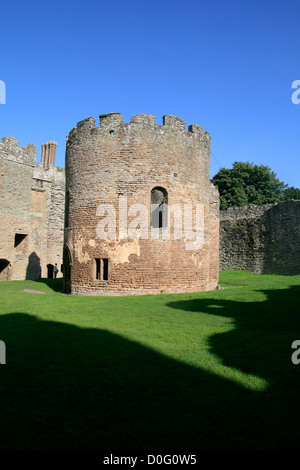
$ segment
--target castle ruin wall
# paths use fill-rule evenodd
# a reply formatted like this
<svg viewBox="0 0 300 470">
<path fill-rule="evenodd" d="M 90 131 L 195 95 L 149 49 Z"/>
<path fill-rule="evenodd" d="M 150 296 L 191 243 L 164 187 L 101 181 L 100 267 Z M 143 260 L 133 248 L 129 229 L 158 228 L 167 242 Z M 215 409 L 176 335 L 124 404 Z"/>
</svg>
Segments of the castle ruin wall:
<svg viewBox="0 0 300 470">
<path fill-rule="evenodd" d="M 244 270 L 255 273 L 291 275 L 300 274 L 300 201 L 290 200 L 262 206 L 252 205 L 248 207 L 238 207 L 220 211 L 220 270 Z"/>
</svg>

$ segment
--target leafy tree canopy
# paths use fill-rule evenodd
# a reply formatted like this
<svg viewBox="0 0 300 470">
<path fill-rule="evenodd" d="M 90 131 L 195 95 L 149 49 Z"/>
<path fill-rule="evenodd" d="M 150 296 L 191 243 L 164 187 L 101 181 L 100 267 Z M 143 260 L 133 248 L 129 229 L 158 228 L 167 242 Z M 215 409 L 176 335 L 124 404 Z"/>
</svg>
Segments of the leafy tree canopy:
<svg viewBox="0 0 300 470">
<path fill-rule="evenodd" d="M 293 199 L 298 200 L 300 200 L 300 189 L 298 188 L 293 187 L 289 187 L 283 191 L 283 200 Z"/>
<path fill-rule="evenodd" d="M 277 178 L 275 173 L 267 166 L 235 161 L 232 169 L 221 168 L 217 174 L 212 179 L 212 183 L 217 186 L 220 194 L 220 207 L 222 210 L 235 206 L 244 206 L 252 204 L 260 205 L 279 202 L 283 199 L 284 190 L 288 187 Z"/>
</svg>

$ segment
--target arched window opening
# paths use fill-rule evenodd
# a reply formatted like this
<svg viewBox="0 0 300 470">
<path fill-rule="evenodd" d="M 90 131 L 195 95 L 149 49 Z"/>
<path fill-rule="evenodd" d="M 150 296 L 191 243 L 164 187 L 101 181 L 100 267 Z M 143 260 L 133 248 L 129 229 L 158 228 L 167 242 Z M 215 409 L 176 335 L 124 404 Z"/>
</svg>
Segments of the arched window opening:
<svg viewBox="0 0 300 470">
<path fill-rule="evenodd" d="M 154 187 L 151 192 L 151 227 L 156 228 L 164 228 L 168 226 L 168 194 L 166 190 L 161 187 Z"/>
</svg>

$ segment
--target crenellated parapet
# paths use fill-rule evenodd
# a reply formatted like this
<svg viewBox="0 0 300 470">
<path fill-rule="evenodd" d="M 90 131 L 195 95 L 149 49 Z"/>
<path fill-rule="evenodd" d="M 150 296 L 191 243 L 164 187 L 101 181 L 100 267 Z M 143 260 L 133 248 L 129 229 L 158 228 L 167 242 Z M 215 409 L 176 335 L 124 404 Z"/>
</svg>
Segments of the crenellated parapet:
<svg viewBox="0 0 300 470">
<path fill-rule="evenodd" d="M 67 145 L 70 145 L 73 139 L 86 138 L 90 135 L 112 136 L 116 137 L 120 136 L 136 134 L 137 137 L 144 134 L 153 134 L 153 138 L 171 135 L 173 139 L 191 139 L 196 142 L 202 142 L 205 148 L 209 149 L 210 139 L 210 134 L 197 124 L 191 124 L 186 131 L 186 124 L 183 120 L 176 116 L 168 115 L 163 116 L 163 121 L 162 125 L 156 123 L 155 116 L 148 114 L 139 114 L 131 117 L 130 123 L 124 123 L 121 113 L 100 114 L 100 123 L 98 127 L 95 126 L 95 121 L 94 117 L 89 117 L 77 123 L 77 126 L 71 130 L 67 139 Z"/>
<path fill-rule="evenodd" d="M 37 148 L 31 143 L 27 145 L 20 148 L 19 143 L 14 137 L 10 136 L 11 137 L 2 137 L 0 144 L 0 157 L 8 161 L 12 161 L 26 165 L 34 167 L 36 162 L 36 158 Z"/>
<path fill-rule="evenodd" d="M 143 179 L 143 184 L 152 184 L 151 181 L 161 181 L 161 185 L 175 188 L 174 184 L 179 184 L 180 180 L 186 181 L 186 185 L 203 188 L 203 201 L 208 203 L 209 195 L 210 135 L 200 126 L 196 124 L 190 125 L 187 131 L 185 122 L 177 116 L 167 115 L 163 116 L 162 124 L 156 124 L 155 116 L 148 114 L 139 114 L 131 117 L 130 122 L 124 122 L 122 115 L 118 113 L 100 114 L 100 125 L 96 127 L 94 117 L 89 117 L 79 122 L 76 127 L 71 130 L 67 139 L 66 152 L 66 172 L 67 184 L 74 193 L 81 191 L 81 182 L 86 178 L 91 179 L 84 192 L 85 197 L 91 198 L 101 190 L 101 185 L 95 183 L 95 178 L 92 174 L 99 175 L 105 166 L 106 170 L 105 175 L 110 175 L 110 181 L 116 180 L 117 193 L 124 194 L 131 193 L 136 185 L 135 181 Z M 76 198 L 76 204 L 80 205 L 80 198 Z"/>
</svg>

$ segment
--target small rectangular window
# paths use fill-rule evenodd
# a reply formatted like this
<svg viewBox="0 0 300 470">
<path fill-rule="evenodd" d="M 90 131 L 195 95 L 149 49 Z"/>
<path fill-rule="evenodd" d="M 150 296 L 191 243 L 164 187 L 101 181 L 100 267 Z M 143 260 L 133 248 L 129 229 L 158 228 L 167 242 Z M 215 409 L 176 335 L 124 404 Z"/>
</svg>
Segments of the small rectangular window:
<svg viewBox="0 0 300 470">
<path fill-rule="evenodd" d="M 95 260 L 96 276 L 95 276 L 97 280 L 106 281 L 108 280 L 108 259 L 106 258 L 96 258 Z"/>
</svg>

